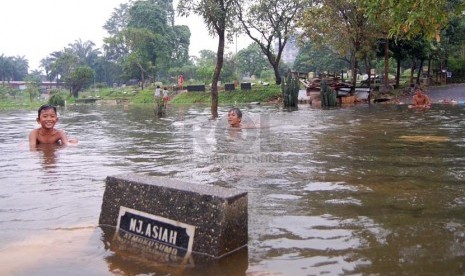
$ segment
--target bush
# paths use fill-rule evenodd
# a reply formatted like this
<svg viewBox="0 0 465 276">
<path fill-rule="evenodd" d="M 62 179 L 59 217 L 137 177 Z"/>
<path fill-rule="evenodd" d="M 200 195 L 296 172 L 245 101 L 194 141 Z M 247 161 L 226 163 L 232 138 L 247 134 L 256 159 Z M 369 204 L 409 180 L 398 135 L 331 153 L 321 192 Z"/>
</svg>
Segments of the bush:
<svg viewBox="0 0 465 276">
<path fill-rule="evenodd" d="M 11 88 L 10 88 L 6 86 L 1 86 L 0 84 L 0 98 L 4 99 L 8 98 L 8 96 L 10 93 Z"/>
<path fill-rule="evenodd" d="M 55 94 L 51 96 L 48 102 L 50 104 L 56 106 L 65 106 L 65 100 L 63 96 L 59 94 Z"/>
<path fill-rule="evenodd" d="M 107 84 L 104 82 L 99 83 L 95 84 L 95 88 L 100 89 L 107 88 Z"/>
<path fill-rule="evenodd" d="M 464 82 L 465 80 L 465 58 L 452 58 L 448 61 L 448 65 L 449 71 L 453 72 L 452 73 L 451 80 L 453 82 Z"/>
</svg>

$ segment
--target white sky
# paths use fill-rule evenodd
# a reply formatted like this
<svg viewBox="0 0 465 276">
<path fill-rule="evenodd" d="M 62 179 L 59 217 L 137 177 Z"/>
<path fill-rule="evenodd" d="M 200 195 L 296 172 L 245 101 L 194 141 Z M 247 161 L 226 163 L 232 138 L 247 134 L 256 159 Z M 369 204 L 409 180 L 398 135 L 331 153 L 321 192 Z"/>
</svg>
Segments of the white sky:
<svg viewBox="0 0 465 276">
<path fill-rule="evenodd" d="M 83 42 L 90 40 L 94 42 L 97 48 L 101 48 L 104 37 L 108 36 L 103 26 L 114 10 L 122 3 L 129 2 L 126 0 L 2 0 L 0 20 L 0 55 L 11 56 L 24 56 L 29 62 L 29 70 L 39 69 L 40 60 L 46 57 L 52 52 L 61 50 L 80 38 Z M 216 51 L 218 42 L 217 37 L 209 36 L 202 19 L 193 15 L 188 18 L 177 18 L 175 25 L 188 25 L 191 31 L 190 55 L 197 55 L 200 50 L 205 49 Z M 236 48 L 235 44 L 226 44 L 226 52 L 235 52 Z M 238 49 L 246 47 L 244 39 L 240 39 Z M 177 1 L 173 4 L 175 9 Z"/>
</svg>

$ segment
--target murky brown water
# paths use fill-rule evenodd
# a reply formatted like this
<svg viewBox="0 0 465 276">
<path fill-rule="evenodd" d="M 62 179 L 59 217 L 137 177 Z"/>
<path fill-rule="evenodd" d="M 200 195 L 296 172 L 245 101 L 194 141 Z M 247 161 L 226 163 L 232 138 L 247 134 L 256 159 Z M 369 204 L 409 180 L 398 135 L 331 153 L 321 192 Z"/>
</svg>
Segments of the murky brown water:
<svg viewBox="0 0 465 276">
<path fill-rule="evenodd" d="M 458 275 L 465 273 L 465 106 L 436 106 L 426 112 L 409 110 L 404 106 L 362 106 L 324 110 L 303 106 L 298 111 L 290 112 L 264 106 L 243 107 L 248 119 L 264 127 L 229 132 L 224 116 L 218 121 L 209 121 L 209 107 L 170 108 L 166 117 L 159 119 L 154 117 L 150 107 L 123 107 L 77 106 L 61 110 L 59 126 L 81 141 L 77 147 L 41 147 L 38 151 L 30 152 L 27 145 L 27 133 L 35 126 L 36 111 L 0 111 L 1 126 L 0 145 L 0 275 L 9 275 L 273 275 L 357 274 Z M 120 254 L 109 248 L 103 232 L 98 223 L 106 176 L 128 172 L 174 178 L 197 183 L 207 183 L 247 191 L 249 195 L 249 242 L 247 251 L 210 265 L 167 266 Z M 227 109 L 221 109 L 220 114 L 225 116 Z"/>
</svg>

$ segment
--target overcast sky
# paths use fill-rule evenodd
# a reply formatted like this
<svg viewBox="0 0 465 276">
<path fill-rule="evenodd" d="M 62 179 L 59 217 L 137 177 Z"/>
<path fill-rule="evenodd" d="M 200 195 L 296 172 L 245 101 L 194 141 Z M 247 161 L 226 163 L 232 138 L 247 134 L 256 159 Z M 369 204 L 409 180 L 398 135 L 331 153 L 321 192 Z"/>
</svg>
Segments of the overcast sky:
<svg viewBox="0 0 465 276">
<path fill-rule="evenodd" d="M 24 56 L 29 62 L 29 70 L 38 69 L 41 60 L 53 52 L 61 50 L 80 38 L 83 42 L 91 39 L 97 47 L 101 48 L 104 37 L 108 35 L 102 26 L 120 4 L 128 2 L 127 0 L 2 0 L 0 20 L 0 55 L 13 56 Z M 210 37 L 201 18 L 192 16 L 188 18 L 176 18 L 176 25 L 188 25 L 191 31 L 190 55 L 196 55 L 202 49 L 216 50 L 218 42 L 216 37 Z M 226 52 L 235 51 L 235 44 L 228 44 Z M 239 49 L 246 46 L 244 40 L 239 39 Z"/>
</svg>

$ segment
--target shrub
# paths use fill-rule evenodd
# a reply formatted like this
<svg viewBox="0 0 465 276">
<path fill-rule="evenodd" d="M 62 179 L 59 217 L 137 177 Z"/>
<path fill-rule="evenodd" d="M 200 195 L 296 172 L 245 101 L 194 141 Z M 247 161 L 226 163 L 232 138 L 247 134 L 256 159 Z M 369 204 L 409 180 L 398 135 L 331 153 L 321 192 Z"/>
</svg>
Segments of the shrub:
<svg viewBox="0 0 465 276">
<path fill-rule="evenodd" d="M 55 94 L 51 96 L 48 102 L 50 104 L 57 106 L 65 106 L 65 101 L 64 97 L 60 94 Z"/>
</svg>

